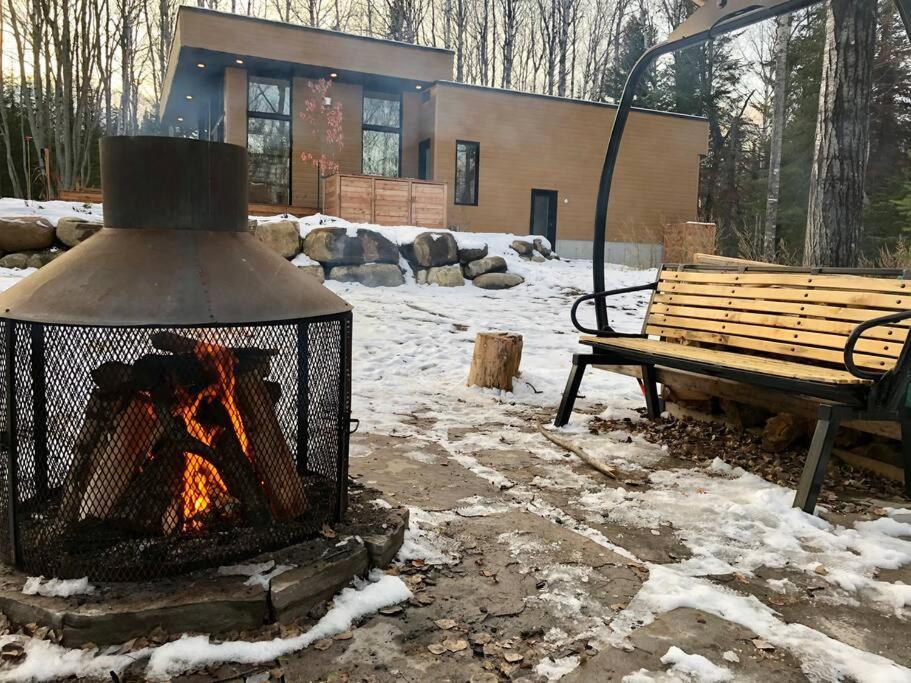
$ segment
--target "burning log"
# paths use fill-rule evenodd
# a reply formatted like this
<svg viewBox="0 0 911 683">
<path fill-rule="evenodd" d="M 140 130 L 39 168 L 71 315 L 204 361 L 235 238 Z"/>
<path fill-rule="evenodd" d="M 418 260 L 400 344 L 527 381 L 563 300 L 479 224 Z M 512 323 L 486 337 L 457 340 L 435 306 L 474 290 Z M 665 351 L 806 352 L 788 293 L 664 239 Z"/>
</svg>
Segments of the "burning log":
<svg viewBox="0 0 911 683">
<path fill-rule="evenodd" d="M 279 520 L 297 517 L 307 509 L 306 496 L 292 456 L 278 422 L 274 408 L 273 394 L 270 390 L 270 384 L 255 374 L 244 374 L 237 378 L 238 400 L 247 430 L 253 462 L 265 489 L 275 515 Z"/>
</svg>

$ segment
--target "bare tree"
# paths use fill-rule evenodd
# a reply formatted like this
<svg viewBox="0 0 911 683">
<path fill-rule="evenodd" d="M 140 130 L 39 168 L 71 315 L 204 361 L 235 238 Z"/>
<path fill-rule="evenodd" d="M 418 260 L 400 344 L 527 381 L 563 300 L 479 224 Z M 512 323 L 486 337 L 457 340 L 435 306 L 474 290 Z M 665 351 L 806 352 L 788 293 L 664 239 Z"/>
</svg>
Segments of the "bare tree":
<svg viewBox="0 0 911 683">
<path fill-rule="evenodd" d="M 790 14 L 779 16 L 776 26 L 774 84 L 772 96 L 772 108 L 766 210 L 763 238 L 763 253 L 767 260 L 774 261 L 776 256 L 777 233 L 782 147 L 786 113 L 787 54 L 790 37 Z"/>
<path fill-rule="evenodd" d="M 851 266 L 857 264 L 864 195 L 864 181 L 868 158 L 869 116 L 872 88 L 872 68 L 875 44 L 876 3 L 872 2 L 854 2 L 850 0 L 830 0 L 826 18 L 826 33 L 814 155 L 811 177 L 804 260 L 806 266 Z"/>
</svg>

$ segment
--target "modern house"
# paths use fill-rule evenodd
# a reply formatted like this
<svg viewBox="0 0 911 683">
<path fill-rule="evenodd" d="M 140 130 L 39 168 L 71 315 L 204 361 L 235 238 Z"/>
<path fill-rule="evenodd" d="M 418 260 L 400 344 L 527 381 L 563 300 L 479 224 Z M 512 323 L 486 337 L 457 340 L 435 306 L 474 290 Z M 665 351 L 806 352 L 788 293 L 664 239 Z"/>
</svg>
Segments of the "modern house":
<svg viewBox="0 0 911 683">
<path fill-rule="evenodd" d="M 457 230 L 545 234 L 567 256 L 589 255 L 597 186 L 615 107 L 605 104 L 452 82 L 454 54 L 450 51 L 184 6 L 178 12 L 161 104 L 162 120 L 173 133 L 246 145 L 250 158 L 250 202 L 275 206 L 275 211 L 306 213 L 322 209 L 326 202 L 324 177 L 333 173 L 420 180 L 443 187 L 443 224 Z M 665 224 L 696 220 L 700 157 L 707 152 L 708 125 L 703 118 L 637 109 L 631 117 L 615 181 L 608 237 L 608 260 L 630 262 L 654 251 Z M 395 189 L 394 182 L 383 180 L 384 187 Z"/>
</svg>

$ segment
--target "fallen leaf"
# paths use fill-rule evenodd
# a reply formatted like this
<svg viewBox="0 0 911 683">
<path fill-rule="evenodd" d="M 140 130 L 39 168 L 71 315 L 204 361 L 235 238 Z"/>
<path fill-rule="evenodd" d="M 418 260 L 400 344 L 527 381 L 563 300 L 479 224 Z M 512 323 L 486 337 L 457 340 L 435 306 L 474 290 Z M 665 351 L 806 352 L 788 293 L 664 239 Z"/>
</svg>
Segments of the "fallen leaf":
<svg viewBox="0 0 911 683">
<path fill-rule="evenodd" d="M 733 575 L 736 581 L 742 584 L 749 584 L 749 579 L 743 574 L 736 571 Z"/>
<path fill-rule="evenodd" d="M 411 565 L 414 567 L 419 568 L 423 567 L 427 564 L 424 560 L 420 559 L 413 559 L 415 560 L 411 560 Z"/>
<path fill-rule="evenodd" d="M 4 645 L 0 649 L 0 658 L 8 662 L 17 662 L 25 658 L 26 653 L 22 644 L 15 642 L 11 642 Z"/>
<path fill-rule="evenodd" d="M 334 641 L 330 638 L 326 638 L 328 639 L 323 639 L 315 642 L 313 646 L 316 649 L 322 651 L 329 649 L 332 645 Z"/>
<path fill-rule="evenodd" d="M 775 646 L 760 638 L 752 639 L 752 642 L 757 649 L 764 651 L 773 651 L 776 649 Z"/>
<path fill-rule="evenodd" d="M 814 570 L 815 573 L 819 575 L 824 576 L 828 574 L 828 571 L 824 565 L 820 564 Z"/>
<path fill-rule="evenodd" d="M 793 604 L 797 602 L 796 598 L 788 596 L 782 595 L 773 595 L 768 598 L 768 602 L 773 605 L 778 606 L 785 606 Z"/>
<path fill-rule="evenodd" d="M 388 616 L 395 615 L 399 614 L 403 612 L 403 608 L 398 605 L 392 605 L 394 606 L 385 607 L 378 610 L 380 614 Z"/>
<path fill-rule="evenodd" d="M 427 648 L 431 653 L 436 655 L 440 655 L 447 651 L 446 646 L 442 643 L 433 643 L 427 646 Z"/>
<path fill-rule="evenodd" d="M 497 644 L 492 642 L 488 642 L 483 645 L 482 650 L 484 654 L 489 656 L 498 655 L 502 653 L 502 648 Z"/>
<path fill-rule="evenodd" d="M 499 668 L 502 673 L 509 676 L 519 669 L 519 664 L 504 663 L 499 664 Z"/>
<path fill-rule="evenodd" d="M 471 643 L 478 645 L 483 645 L 492 642 L 492 636 L 488 633 L 476 633 L 469 636 Z"/>
<path fill-rule="evenodd" d="M 481 571 L 481 575 L 487 577 L 494 577 L 498 574 L 497 573 L 496 571 L 486 569 Z"/>
<path fill-rule="evenodd" d="M 449 652 L 457 652 L 462 651 L 468 648 L 468 641 L 464 639 L 447 639 L 442 643 Z"/>
<path fill-rule="evenodd" d="M 320 531 L 321 535 L 327 538 L 336 538 L 337 535 L 335 531 L 325 523 L 322 526 Z"/>
<path fill-rule="evenodd" d="M 738 655 L 732 650 L 728 650 L 722 654 L 722 658 L 726 661 L 734 663 L 739 663 L 740 659 Z"/>
<path fill-rule="evenodd" d="M 416 596 L 416 601 L 422 605 L 428 605 L 432 604 L 435 600 L 434 596 L 430 595 L 426 593 L 421 593 Z"/>
<path fill-rule="evenodd" d="M 610 609 L 616 611 L 620 611 L 626 608 L 627 604 L 625 603 L 615 603 L 610 605 Z"/>
<path fill-rule="evenodd" d="M 517 652 L 506 652 L 503 656 L 507 662 L 512 663 L 518 662 L 524 659 L 523 655 Z"/>
<path fill-rule="evenodd" d="M 417 574 L 413 575 L 405 577 L 405 582 L 413 586 L 420 585 L 423 581 L 423 576 Z"/>
<path fill-rule="evenodd" d="M 342 641 L 346 640 L 350 640 L 353 636 L 353 631 L 345 631 L 337 634 L 333 636 L 333 640 Z"/>
<path fill-rule="evenodd" d="M 457 625 L 456 621 L 452 619 L 439 619 L 434 621 L 437 627 L 443 630 L 449 630 L 453 628 Z"/>
</svg>

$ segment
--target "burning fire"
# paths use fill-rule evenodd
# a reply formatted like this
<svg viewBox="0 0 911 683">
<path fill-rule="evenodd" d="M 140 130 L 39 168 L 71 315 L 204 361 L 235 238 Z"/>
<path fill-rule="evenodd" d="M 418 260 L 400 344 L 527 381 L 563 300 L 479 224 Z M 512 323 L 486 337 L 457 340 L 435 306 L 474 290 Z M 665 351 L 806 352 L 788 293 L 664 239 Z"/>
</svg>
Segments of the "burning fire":
<svg viewBox="0 0 911 683">
<path fill-rule="evenodd" d="M 209 446 L 214 446 L 215 440 L 223 427 L 215 426 L 208 427 L 200 422 L 198 415 L 201 408 L 211 403 L 218 403 L 223 407 L 231 423 L 232 429 L 245 456 L 252 461 L 249 441 L 236 400 L 236 359 L 230 349 L 200 341 L 195 348 L 196 357 L 216 376 L 216 381 L 194 395 L 186 395 L 178 406 L 177 415 L 183 420 L 190 435 Z M 226 485 L 215 467 L 203 458 L 193 453 L 185 452 L 182 494 L 184 529 L 199 529 L 202 524 L 200 518 L 218 499 L 226 496 L 228 492 Z"/>
</svg>

